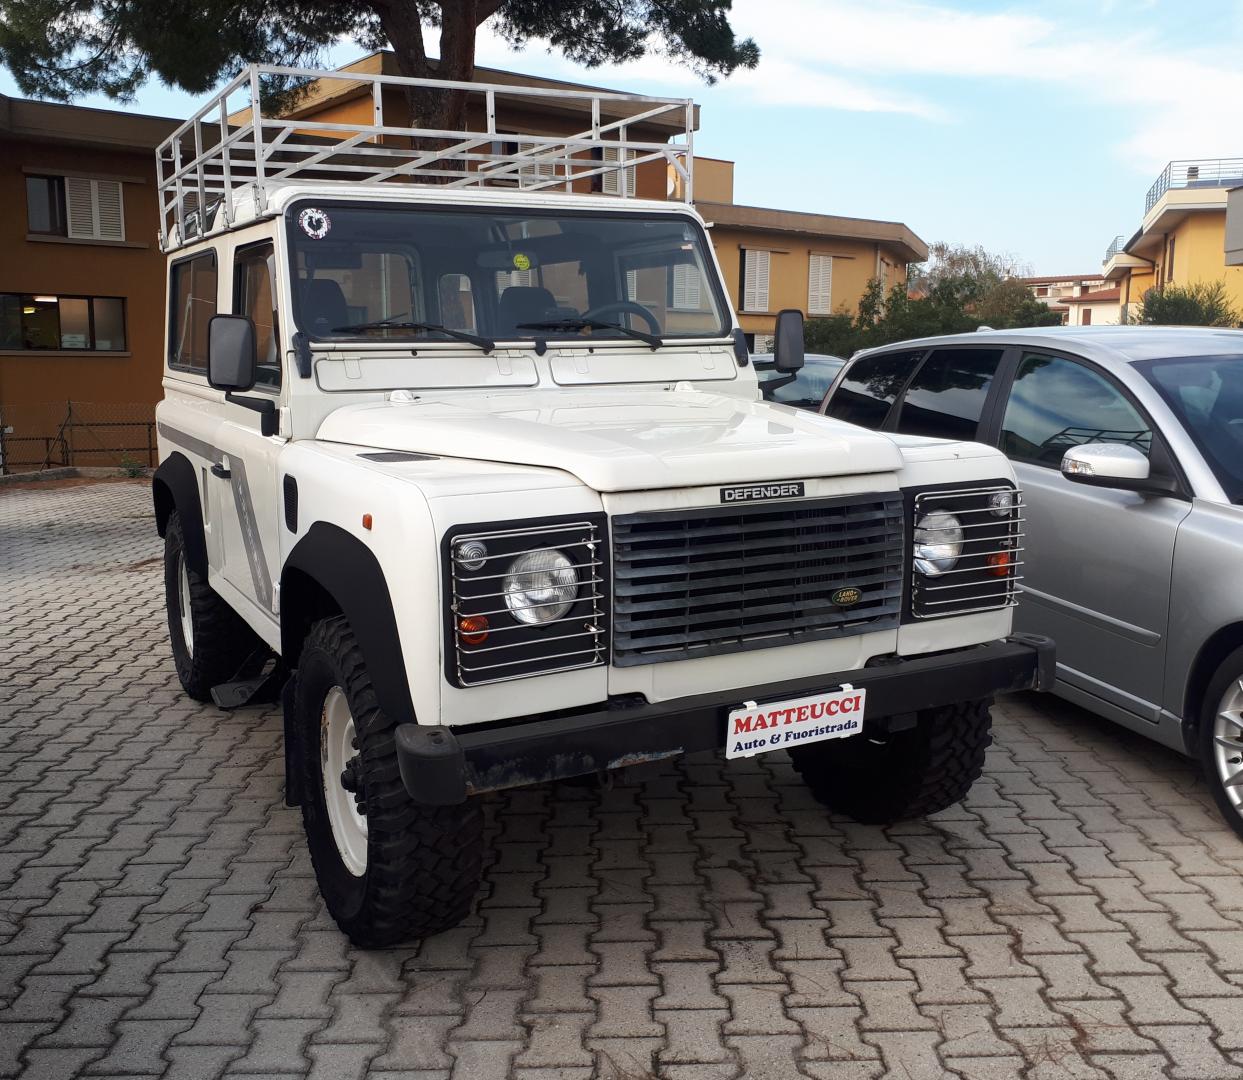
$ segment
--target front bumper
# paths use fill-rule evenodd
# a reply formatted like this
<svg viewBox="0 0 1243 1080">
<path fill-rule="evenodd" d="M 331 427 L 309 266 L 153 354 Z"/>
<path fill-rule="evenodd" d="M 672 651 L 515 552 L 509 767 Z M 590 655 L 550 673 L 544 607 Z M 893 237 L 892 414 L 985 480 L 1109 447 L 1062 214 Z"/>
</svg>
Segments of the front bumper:
<svg viewBox="0 0 1243 1080">
<path fill-rule="evenodd" d="M 396 730 L 396 745 L 403 782 L 411 797 L 426 805 L 458 804 L 473 794 L 567 778 L 724 745 L 727 713 L 745 701 L 774 702 L 832 690 L 846 683 L 868 690 L 866 733 L 880 734 L 912 726 L 917 711 L 1010 691 L 1051 689 L 1055 677 L 1053 641 L 1032 635 L 1014 635 L 1004 640 L 921 657 L 879 657 L 866 668 L 695 696 L 653 705 L 627 699 L 583 710 L 456 728 L 402 724 Z"/>
</svg>

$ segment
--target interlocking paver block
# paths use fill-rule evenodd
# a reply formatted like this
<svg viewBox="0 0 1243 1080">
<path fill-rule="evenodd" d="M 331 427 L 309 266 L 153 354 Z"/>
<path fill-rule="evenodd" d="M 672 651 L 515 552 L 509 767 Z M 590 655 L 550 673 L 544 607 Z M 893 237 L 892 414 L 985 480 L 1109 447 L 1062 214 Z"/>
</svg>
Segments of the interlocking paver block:
<svg viewBox="0 0 1243 1080">
<path fill-rule="evenodd" d="M 1243 1075 L 1243 843 L 1222 826 L 1187 760 L 1046 696 L 1002 698 L 984 776 L 964 803 L 923 822 L 864 827 L 821 809 L 783 755 L 728 763 L 706 752 L 617 775 L 611 788 L 565 783 L 484 798 L 493 850 L 475 912 L 464 925 L 410 947 L 365 953 L 350 947 L 326 914 L 303 843 L 298 811 L 283 806 L 280 714 L 272 706 L 224 713 L 182 695 L 165 646 L 159 540 L 151 526 L 148 484 L 114 483 L 45 489 L 0 488 L 0 593 L 9 601 L 0 652 L 0 705 L 21 721 L 0 724 L 0 1076 L 301 1077 L 388 1080 L 600 1080 L 659 1075 L 664 1080 L 942 1078 L 973 1080 L 1158 1080 Z M 21 647 L 21 663 L 7 663 L 11 640 Z"/>
</svg>

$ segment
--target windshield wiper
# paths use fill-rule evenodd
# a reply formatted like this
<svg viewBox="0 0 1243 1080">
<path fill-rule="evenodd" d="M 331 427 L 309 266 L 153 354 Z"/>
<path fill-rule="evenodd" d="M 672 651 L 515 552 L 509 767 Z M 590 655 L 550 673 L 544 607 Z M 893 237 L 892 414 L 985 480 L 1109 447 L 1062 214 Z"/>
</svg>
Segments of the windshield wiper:
<svg viewBox="0 0 1243 1080">
<path fill-rule="evenodd" d="M 435 333 L 441 333 L 451 338 L 469 343 L 481 349 L 485 354 L 489 354 L 496 347 L 493 340 L 466 332 L 431 323 L 412 321 L 377 320 L 373 322 L 367 322 L 331 328 L 331 332 L 336 333 L 384 329 L 405 330 L 412 330 Z"/>
<path fill-rule="evenodd" d="M 648 344 L 653 352 L 666 344 L 661 337 L 616 323 L 584 318 L 565 318 L 559 319 L 517 324 L 515 329 L 558 330 L 567 332 L 586 329 L 597 330 L 615 330 Z"/>
</svg>

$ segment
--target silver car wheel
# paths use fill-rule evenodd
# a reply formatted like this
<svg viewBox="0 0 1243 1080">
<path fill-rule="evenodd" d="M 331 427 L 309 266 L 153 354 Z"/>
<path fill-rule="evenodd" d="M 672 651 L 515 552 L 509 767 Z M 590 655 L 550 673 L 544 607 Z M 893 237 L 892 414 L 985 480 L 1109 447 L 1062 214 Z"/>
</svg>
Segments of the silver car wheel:
<svg viewBox="0 0 1243 1080">
<path fill-rule="evenodd" d="M 179 618 L 183 641 L 187 654 L 193 657 L 194 635 L 190 588 L 186 558 L 183 550 L 178 555 L 177 577 Z"/>
<path fill-rule="evenodd" d="M 321 773 L 325 803 L 334 839 L 343 864 L 352 876 L 361 877 L 366 872 L 368 852 L 368 831 L 366 818 L 359 811 L 353 794 L 342 785 L 342 775 L 348 764 L 358 754 L 353 745 L 355 725 L 345 693 L 340 687 L 334 686 L 328 691 L 322 708 L 320 742 Z"/>
<path fill-rule="evenodd" d="M 1218 774 L 1227 797 L 1237 813 L 1243 816 L 1243 678 L 1235 680 L 1227 689 L 1218 706 L 1213 730 L 1214 759 Z"/>
</svg>

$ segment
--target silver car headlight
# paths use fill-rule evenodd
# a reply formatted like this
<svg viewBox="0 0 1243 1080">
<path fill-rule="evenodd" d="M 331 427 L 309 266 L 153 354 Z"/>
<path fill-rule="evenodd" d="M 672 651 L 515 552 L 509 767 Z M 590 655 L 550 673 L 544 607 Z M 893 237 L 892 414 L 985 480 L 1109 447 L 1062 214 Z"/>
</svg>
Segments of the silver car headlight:
<svg viewBox="0 0 1243 1080">
<path fill-rule="evenodd" d="M 552 548 L 547 548 L 525 553 L 515 558 L 509 565 L 502 582 L 502 590 L 506 606 L 513 617 L 524 624 L 536 625 L 557 621 L 568 613 L 578 595 L 578 575 L 573 562 L 562 552 Z"/>
<path fill-rule="evenodd" d="M 945 511 L 936 510 L 919 517 L 914 530 L 914 566 L 924 576 L 937 576 L 953 569 L 961 554 L 964 542 L 964 533 L 960 521 L 952 514 Z"/>
</svg>

